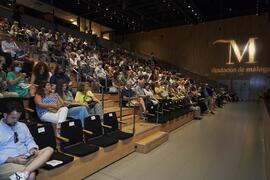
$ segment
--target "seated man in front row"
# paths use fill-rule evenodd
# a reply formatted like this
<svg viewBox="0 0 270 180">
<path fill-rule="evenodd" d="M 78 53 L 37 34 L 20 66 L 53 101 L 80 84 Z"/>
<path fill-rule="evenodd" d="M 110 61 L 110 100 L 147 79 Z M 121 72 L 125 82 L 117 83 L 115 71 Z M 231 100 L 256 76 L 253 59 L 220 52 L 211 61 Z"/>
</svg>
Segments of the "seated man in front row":
<svg viewBox="0 0 270 180">
<path fill-rule="evenodd" d="M 27 127 L 24 123 L 18 122 L 23 110 L 22 106 L 16 102 L 10 102 L 5 104 L 4 115 L 3 113 L 4 118 L 0 122 L 0 179 L 23 180 L 30 180 L 35 179 L 35 171 L 45 163 L 50 157 L 53 152 L 53 149 L 49 147 L 39 150 L 37 145 L 34 141 Z"/>
</svg>

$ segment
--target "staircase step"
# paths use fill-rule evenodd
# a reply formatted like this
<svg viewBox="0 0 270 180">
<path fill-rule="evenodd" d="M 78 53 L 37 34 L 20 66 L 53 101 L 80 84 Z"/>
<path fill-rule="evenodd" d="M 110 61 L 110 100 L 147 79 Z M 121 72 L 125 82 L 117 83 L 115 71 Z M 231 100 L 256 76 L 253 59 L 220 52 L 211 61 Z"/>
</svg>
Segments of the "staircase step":
<svg viewBox="0 0 270 180">
<path fill-rule="evenodd" d="M 169 136 L 169 134 L 165 132 L 159 131 L 155 133 L 135 143 L 136 145 L 136 151 L 142 153 L 146 154 L 147 153 L 151 151 L 162 144 L 168 140 Z"/>
<path fill-rule="evenodd" d="M 125 122 L 121 125 L 124 126 L 131 125 L 133 122 L 133 115 L 126 115 L 128 116 L 123 116 L 122 119 L 122 121 Z M 137 115 L 135 115 L 135 122 L 138 122 L 140 119 L 141 118 Z M 120 117 L 118 117 L 118 120 L 120 120 Z"/>
<path fill-rule="evenodd" d="M 104 100 L 104 108 L 117 107 L 118 107 L 118 102 L 116 102 L 112 100 Z"/>
<path fill-rule="evenodd" d="M 120 117 L 120 108 L 118 107 L 108 107 L 110 108 L 105 108 L 104 111 L 105 113 L 110 112 L 116 112 L 117 117 Z M 122 108 L 122 116 L 133 115 L 133 110 L 134 112 L 133 108 Z"/>
<path fill-rule="evenodd" d="M 111 100 L 117 102 L 119 102 L 119 95 L 117 94 L 104 94 L 104 100 Z M 98 93 L 96 93 L 95 96 L 97 99 L 102 100 L 102 94 Z"/>
</svg>

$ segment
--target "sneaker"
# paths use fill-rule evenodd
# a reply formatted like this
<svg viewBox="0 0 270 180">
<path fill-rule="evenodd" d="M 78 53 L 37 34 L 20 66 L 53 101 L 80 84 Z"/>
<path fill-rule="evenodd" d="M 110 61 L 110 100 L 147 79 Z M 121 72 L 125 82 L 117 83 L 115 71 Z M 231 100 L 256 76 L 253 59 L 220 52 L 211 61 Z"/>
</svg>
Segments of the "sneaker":
<svg viewBox="0 0 270 180">
<path fill-rule="evenodd" d="M 23 172 L 17 172 L 10 176 L 9 179 L 14 180 L 27 180 L 29 177 L 30 173 L 25 171 Z"/>
</svg>

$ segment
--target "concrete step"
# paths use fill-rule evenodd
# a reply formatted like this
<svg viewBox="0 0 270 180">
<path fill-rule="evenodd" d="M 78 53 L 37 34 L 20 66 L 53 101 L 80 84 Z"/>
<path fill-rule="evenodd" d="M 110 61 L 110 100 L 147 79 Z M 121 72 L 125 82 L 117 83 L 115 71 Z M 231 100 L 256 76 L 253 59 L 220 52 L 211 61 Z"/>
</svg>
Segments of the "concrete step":
<svg viewBox="0 0 270 180">
<path fill-rule="evenodd" d="M 168 140 L 169 136 L 170 135 L 166 132 L 159 131 L 135 143 L 136 144 L 135 147 L 137 152 L 143 153 L 145 154 L 151 151 L 162 144 Z"/>
</svg>

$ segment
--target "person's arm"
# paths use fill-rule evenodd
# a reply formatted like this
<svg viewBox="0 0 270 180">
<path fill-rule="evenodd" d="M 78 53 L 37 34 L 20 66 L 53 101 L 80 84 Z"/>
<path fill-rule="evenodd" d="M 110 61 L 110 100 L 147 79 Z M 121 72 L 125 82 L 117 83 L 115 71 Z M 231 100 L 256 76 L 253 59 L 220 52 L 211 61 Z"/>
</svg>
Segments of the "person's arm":
<svg viewBox="0 0 270 180">
<path fill-rule="evenodd" d="M 14 43 L 14 47 L 15 49 L 13 50 L 18 50 L 19 52 L 20 49 L 16 43 L 17 42 L 12 42 Z"/>
<path fill-rule="evenodd" d="M 26 146 L 29 153 L 32 154 L 34 151 L 34 149 L 38 150 L 39 148 L 37 144 L 35 142 L 29 130 L 25 124 L 22 125 L 25 127 L 23 127 L 25 135 L 24 137 L 26 138 L 23 140 L 25 145 Z"/>
<path fill-rule="evenodd" d="M 9 73 L 7 76 L 7 81 L 9 85 L 16 85 L 14 84 L 18 83 L 19 80 L 25 77 L 26 74 L 25 73 L 21 73 L 20 76 L 16 77 L 18 78 L 15 77 L 15 80 Z"/>
<path fill-rule="evenodd" d="M 62 98 L 58 95 L 57 96 L 57 103 L 59 107 L 61 107 L 65 105 L 65 103 Z"/>
<path fill-rule="evenodd" d="M 93 101 L 95 101 L 99 103 L 101 101 L 98 99 L 93 95 L 92 97 Z"/>
<path fill-rule="evenodd" d="M 27 160 L 24 156 L 19 156 L 17 157 L 8 157 L 5 162 L 2 163 L 5 164 L 3 163 L 8 163 L 19 164 L 24 165 L 28 162 L 28 158 Z M 1 166 L 1 162 L 0 160 L 0 164 Z"/>
<path fill-rule="evenodd" d="M 30 84 L 34 84 L 36 79 L 36 77 L 34 73 L 32 73 L 30 81 Z"/>
<path fill-rule="evenodd" d="M 41 108 L 46 108 L 44 109 L 53 108 L 57 109 L 57 105 L 55 104 L 46 104 L 42 103 L 42 99 L 40 95 L 36 95 L 34 99 L 36 105 L 40 107 Z"/>
<path fill-rule="evenodd" d="M 2 41 L 1 46 L 2 51 L 5 53 L 7 53 L 11 51 L 9 47 L 8 47 L 6 42 L 4 41 Z"/>
</svg>

